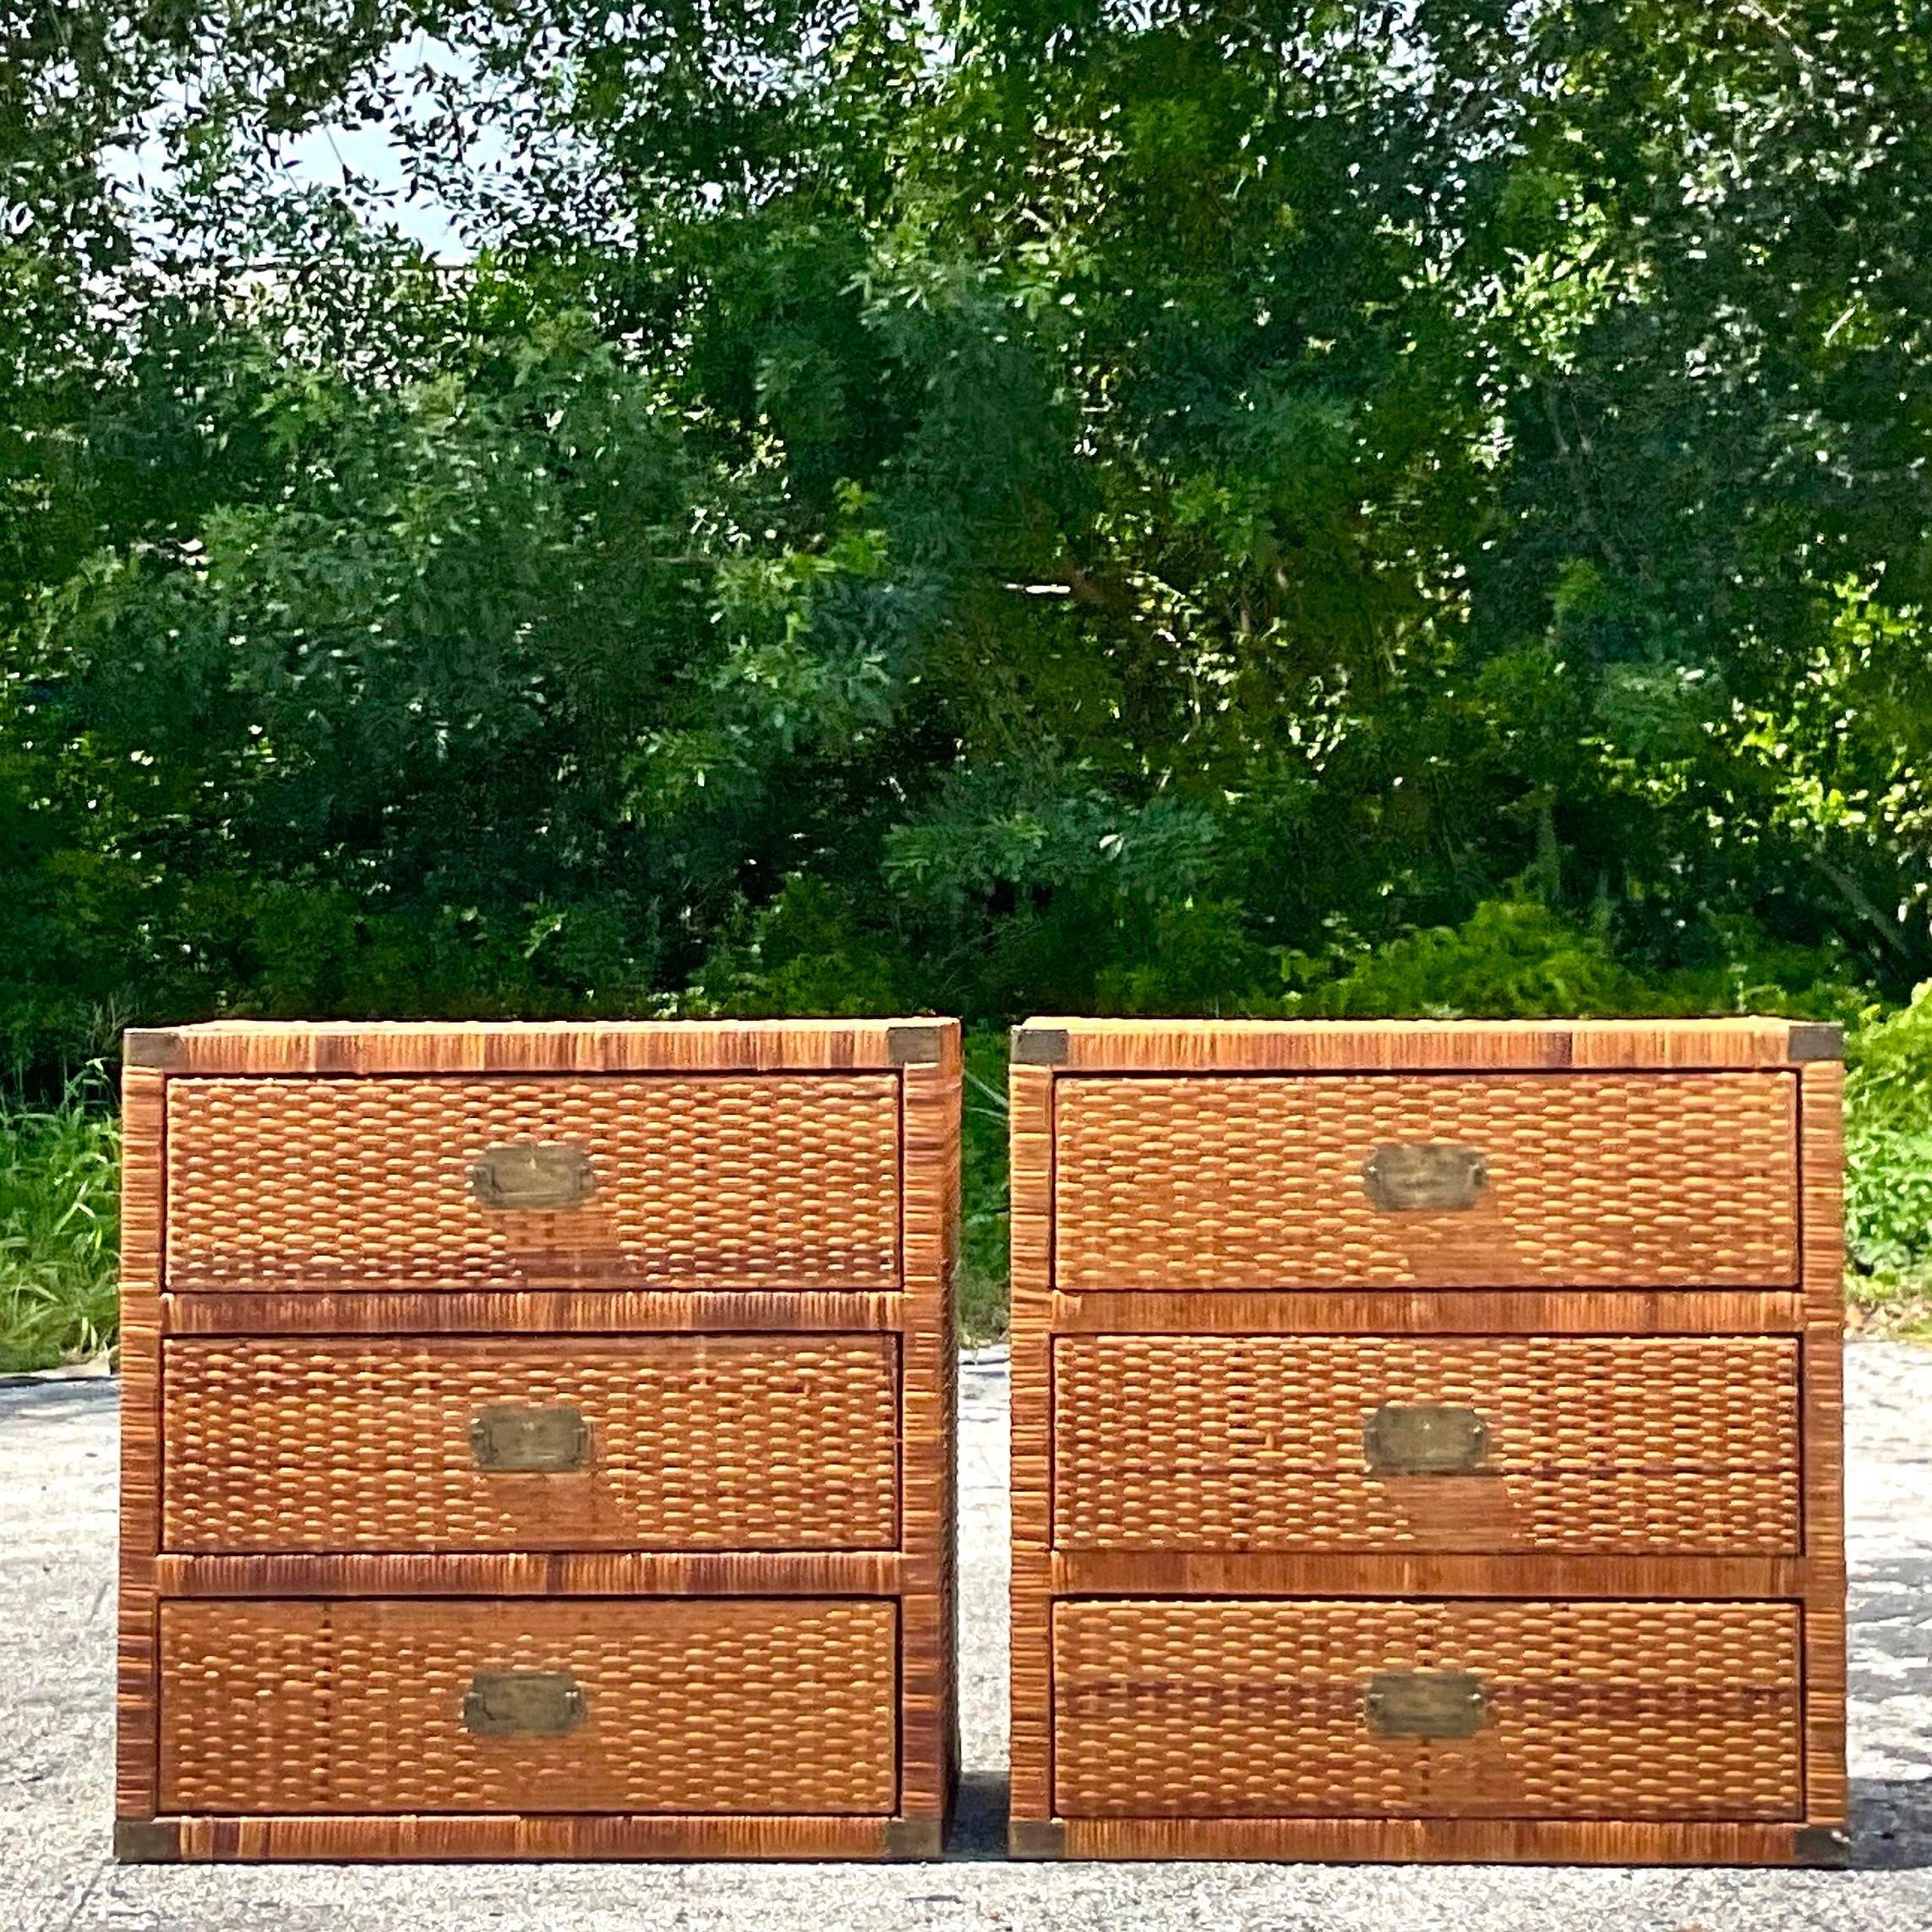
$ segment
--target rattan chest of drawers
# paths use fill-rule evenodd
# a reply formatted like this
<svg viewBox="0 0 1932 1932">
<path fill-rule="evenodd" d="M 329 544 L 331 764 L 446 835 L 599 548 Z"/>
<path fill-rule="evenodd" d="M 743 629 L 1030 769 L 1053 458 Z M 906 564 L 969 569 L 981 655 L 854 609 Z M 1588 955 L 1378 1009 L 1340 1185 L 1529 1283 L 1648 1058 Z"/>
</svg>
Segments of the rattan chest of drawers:
<svg viewBox="0 0 1932 1932">
<path fill-rule="evenodd" d="M 939 1853 L 956 1763 L 952 1689 L 952 1274 L 957 1251 L 960 1045 L 952 1022 L 880 1021 L 580 1025 L 221 1025 L 130 1034 L 124 1078 L 123 1404 L 117 1848 L 134 1859 L 928 1856 Z"/>
<path fill-rule="evenodd" d="M 1024 1855 L 1828 1863 L 1845 1816 L 1840 1061 L 1836 1029 L 1788 1022 L 1224 1023 L 1040 1020 L 1016 1031 L 1012 1073 L 1012 1849 Z"/>
</svg>

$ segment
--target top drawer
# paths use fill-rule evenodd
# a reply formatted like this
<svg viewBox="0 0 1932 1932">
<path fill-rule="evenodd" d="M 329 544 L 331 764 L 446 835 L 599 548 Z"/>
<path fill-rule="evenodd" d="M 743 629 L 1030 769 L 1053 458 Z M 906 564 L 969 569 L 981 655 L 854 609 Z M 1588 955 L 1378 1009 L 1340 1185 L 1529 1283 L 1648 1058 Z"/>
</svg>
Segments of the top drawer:
<svg viewBox="0 0 1932 1932">
<path fill-rule="evenodd" d="M 1061 1289 L 1237 1290 L 1354 1285 L 1669 1287 L 1792 1285 L 1798 1280 L 1796 1075 L 1782 1072 L 1061 1078 L 1055 1082 L 1055 1280 Z"/>
<path fill-rule="evenodd" d="M 166 1282 L 172 1291 L 626 1285 L 673 1289 L 889 1290 L 899 1283 L 899 1083 L 896 1074 L 872 1075 L 175 1078 L 167 1085 Z"/>
</svg>

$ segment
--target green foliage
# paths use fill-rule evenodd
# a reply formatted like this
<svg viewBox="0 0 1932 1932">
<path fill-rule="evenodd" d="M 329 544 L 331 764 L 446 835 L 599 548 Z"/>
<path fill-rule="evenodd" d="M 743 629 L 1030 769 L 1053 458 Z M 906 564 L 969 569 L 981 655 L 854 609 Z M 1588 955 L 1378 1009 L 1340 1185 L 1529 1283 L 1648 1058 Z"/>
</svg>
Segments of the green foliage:
<svg viewBox="0 0 1932 1932">
<path fill-rule="evenodd" d="M 1310 990 L 1299 1001 L 1309 1013 L 1326 1017 L 1411 1016 L 1509 1018 L 1575 1015 L 1601 1017 L 1651 1011 L 1679 1013 L 1703 1010 L 1704 1003 L 1687 987 L 1650 984 L 1615 959 L 1601 937 L 1575 928 L 1533 900 L 1486 903 L 1460 927 L 1419 932 L 1396 941 L 1340 978 Z"/>
<path fill-rule="evenodd" d="M 679 1009 L 689 1015 L 844 1017 L 887 1014 L 915 1009 L 908 991 L 917 976 L 909 960 L 889 954 L 876 936 L 865 931 L 849 903 L 821 880 L 794 875 L 766 905 L 741 918 L 705 960 Z"/>
<path fill-rule="evenodd" d="M 1847 1210 L 1849 1244 L 1853 1262 L 1883 1283 L 1915 1282 L 1921 1292 L 1932 1290 L 1932 981 L 1918 988 L 1910 1005 L 1858 1030 L 1852 1036 L 1847 1058 Z"/>
<path fill-rule="evenodd" d="M 1486 1018 L 1689 1016 L 1770 1012 L 1847 1018 L 1858 1011 L 1853 997 L 1842 989 L 1842 963 L 1829 953 L 1771 946 L 1759 932 L 1731 934 L 1730 956 L 1702 968 L 1640 973 L 1615 957 L 1603 933 L 1580 928 L 1531 898 L 1484 902 L 1461 925 L 1405 935 L 1331 979 L 1311 980 L 1315 963 L 1299 952 L 1284 959 L 1284 974 L 1304 985 L 1286 1001 L 1286 1012 L 1307 1017 L 1405 1017 Z"/>
<path fill-rule="evenodd" d="M 965 1040 L 963 1128 L 962 1257 L 956 1286 L 959 1327 L 966 1339 L 982 1341 L 1003 1335 L 1007 1328 L 1009 1226 L 1007 1138 L 1007 1039 L 1001 1031 L 985 1028 L 969 1030 Z"/>
<path fill-rule="evenodd" d="M 113 1116 L 105 1109 L 105 1082 L 98 1068 L 72 1082 L 58 1104 L 38 1111 L 14 1102 L 0 1103 L 0 1373 L 45 1367 L 97 1354 L 113 1340 L 117 1316 L 116 1273 L 118 1243 L 118 1132 Z"/>
</svg>

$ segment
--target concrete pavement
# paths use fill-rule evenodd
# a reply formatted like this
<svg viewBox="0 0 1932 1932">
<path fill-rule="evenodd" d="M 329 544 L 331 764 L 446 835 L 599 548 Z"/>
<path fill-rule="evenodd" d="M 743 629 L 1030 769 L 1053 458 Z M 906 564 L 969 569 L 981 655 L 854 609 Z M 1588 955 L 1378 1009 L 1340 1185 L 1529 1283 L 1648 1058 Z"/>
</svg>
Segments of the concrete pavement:
<svg viewBox="0 0 1932 1932">
<path fill-rule="evenodd" d="M 1842 1872 L 1007 1864 L 999 1855 L 1004 1797 L 1005 1378 L 1001 1364 L 970 1366 L 963 1378 L 963 1699 L 968 1787 L 953 1857 L 927 1866 L 116 1867 L 108 1857 L 112 1748 L 116 1385 L 106 1380 L 0 1384 L 0 1932 L 516 1932 L 677 1929 L 681 1932 L 881 1932 L 887 1928 L 1042 1928 L 1056 1932 L 1411 1932 L 1427 1927 L 1500 1932 L 1924 1932 L 1932 1926 L 1932 1351 L 1871 1342 L 1849 1351 L 1855 1869 Z"/>
</svg>

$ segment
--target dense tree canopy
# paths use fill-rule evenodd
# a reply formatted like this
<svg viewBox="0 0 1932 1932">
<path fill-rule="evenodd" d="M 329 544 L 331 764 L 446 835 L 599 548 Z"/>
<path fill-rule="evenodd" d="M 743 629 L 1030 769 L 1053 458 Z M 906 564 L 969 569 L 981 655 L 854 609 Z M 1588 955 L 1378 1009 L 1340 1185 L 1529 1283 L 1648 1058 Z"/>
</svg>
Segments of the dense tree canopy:
<svg viewBox="0 0 1932 1932">
<path fill-rule="evenodd" d="M 133 1015 L 931 1006 L 989 1018 L 1032 1007 L 1269 1012 L 1449 1000 L 1431 931 L 1495 959 L 1468 999 L 1834 1006 L 1932 977 L 1932 8 L 1912 0 L 1250 5 L 1086 0 L 683 0 L 663 5 L 0 0 L 0 1017 L 18 1061 L 51 1063 Z M 430 263 L 368 180 L 304 187 L 282 164 L 306 128 L 383 123 L 416 189 L 455 210 L 472 256 Z"/>
</svg>

